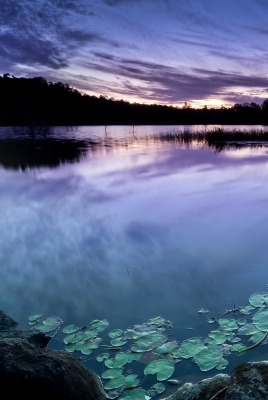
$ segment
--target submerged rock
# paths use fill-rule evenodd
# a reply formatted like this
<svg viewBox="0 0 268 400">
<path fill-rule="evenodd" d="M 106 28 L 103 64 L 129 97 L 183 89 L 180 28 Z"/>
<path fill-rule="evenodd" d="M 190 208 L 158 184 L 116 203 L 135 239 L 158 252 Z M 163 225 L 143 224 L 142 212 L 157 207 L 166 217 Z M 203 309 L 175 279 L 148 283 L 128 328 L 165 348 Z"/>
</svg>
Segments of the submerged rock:
<svg viewBox="0 0 268 400">
<path fill-rule="evenodd" d="M 82 365 L 76 357 L 63 351 L 55 350 L 51 350 L 45 347 L 48 340 L 44 334 L 34 334 L 30 332 L 17 329 L 17 323 L 0 311 L 0 391 L 8 393 L 8 397 L 17 396 L 27 396 L 26 399 L 36 399 L 40 397 L 45 397 L 60 400 L 107 400 L 99 377 L 92 371 Z"/>
</svg>

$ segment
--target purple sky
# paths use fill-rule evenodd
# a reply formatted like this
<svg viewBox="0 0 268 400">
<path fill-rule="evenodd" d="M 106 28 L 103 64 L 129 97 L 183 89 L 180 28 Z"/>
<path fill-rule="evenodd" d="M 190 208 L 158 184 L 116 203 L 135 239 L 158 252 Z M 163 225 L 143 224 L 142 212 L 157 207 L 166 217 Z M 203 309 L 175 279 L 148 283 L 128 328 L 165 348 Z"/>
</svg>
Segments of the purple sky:
<svg viewBox="0 0 268 400">
<path fill-rule="evenodd" d="M 261 104 L 268 96 L 268 0 L 262 0 L 5 0 L 1 0 L 0 11 L 0 74 L 8 73 L 24 77 L 42 76 L 49 81 L 67 83 L 81 92 L 98 96 L 103 95 L 132 102 L 165 104 L 179 106 L 188 101 L 193 107 L 208 106 L 230 106 L 235 103 L 254 102 Z"/>
</svg>

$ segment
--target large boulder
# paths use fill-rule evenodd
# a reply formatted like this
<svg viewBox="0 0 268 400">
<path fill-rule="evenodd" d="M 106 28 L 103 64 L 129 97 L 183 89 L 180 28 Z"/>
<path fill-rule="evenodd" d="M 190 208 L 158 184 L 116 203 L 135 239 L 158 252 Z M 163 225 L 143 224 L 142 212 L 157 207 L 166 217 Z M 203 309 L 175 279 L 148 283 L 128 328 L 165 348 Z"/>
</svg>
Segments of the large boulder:
<svg viewBox="0 0 268 400">
<path fill-rule="evenodd" d="M 262 400 L 260 399 L 268 400 L 268 362 L 266 361 L 260 362 L 242 363 L 236 366 L 233 371 L 231 377 L 230 383 L 225 393 L 224 400 L 230 399 L 235 400 Z"/>
<path fill-rule="evenodd" d="M 219 374 L 211 378 L 205 379 L 195 384 L 190 383 L 186 383 L 181 387 L 172 395 L 164 400 L 211 400 L 216 393 L 222 393 L 229 384 L 230 382 L 230 376 L 223 374 Z M 224 397 L 215 397 L 215 400 L 222 400 Z"/>
<path fill-rule="evenodd" d="M 0 311 L 0 392 L 8 394 L 8 397 L 16 396 L 26 396 L 27 399 L 36 399 L 44 396 L 48 398 L 60 400 L 107 400 L 99 377 L 92 371 L 85 367 L 81 363 L 75 356 L 66 352 L 57 350 L 51 350 L 45 347 L 49 340 L 44 334 L 35 334 L 29 331 L 22 331 L 17 328 L 17 323 Z"/>
<path fill-rule="evenodd" d="M 186 383 L 173 394 L 164 400 L 268 400 L 268 364 L 267 360 L 262 362 L 242 363 L 237 365 L 232 372 L 231 376 L 223 374 L 219 374 L 211 378 L 200 381 L 196 384 Z"/>
</svg>

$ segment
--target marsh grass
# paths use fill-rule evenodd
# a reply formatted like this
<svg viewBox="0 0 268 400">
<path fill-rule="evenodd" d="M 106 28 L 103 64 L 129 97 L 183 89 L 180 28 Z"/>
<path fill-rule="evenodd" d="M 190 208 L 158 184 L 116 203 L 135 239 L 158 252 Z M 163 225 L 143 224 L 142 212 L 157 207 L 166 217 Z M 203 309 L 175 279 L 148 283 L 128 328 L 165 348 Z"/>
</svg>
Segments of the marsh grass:
<svg viewBox="0 0 268 400">
<path fill-rule="evenodd" d="M 268 131 L 258 130 L 254 129 L 249 131 L 247 131 L 236 129 L 231 129 L 215 128 L 209 131 L 203 130 L 192 132 L 188 130 L 180 131 L 175 131 L 160 133 L 158 136 L 159 140 L 164 141 L 176 141 L 180 142 L 189 143 L 193 141 L 202 142 L 207 142 L 208 144 L 218 142 L 256 142 L 268 142 Z"/>
<path fill-rule="evenodd" d="M 203 130 L 193 132 L 189 130 L 178 131 L 174 130 L 169 132 L 162 132 L 152 137 L 155 141 L 166 142 L 176 142 L 182 144 L 188 144 L 195 143 L 213 148 L 218 151 L 235 148 L 236 149 L 247 147 L 253 147 L 268 146 L 268 131 L 254 129 L 247 131 L 236 129 L 231 129 L 215 128 L 209 131 Z"/>
</svg>

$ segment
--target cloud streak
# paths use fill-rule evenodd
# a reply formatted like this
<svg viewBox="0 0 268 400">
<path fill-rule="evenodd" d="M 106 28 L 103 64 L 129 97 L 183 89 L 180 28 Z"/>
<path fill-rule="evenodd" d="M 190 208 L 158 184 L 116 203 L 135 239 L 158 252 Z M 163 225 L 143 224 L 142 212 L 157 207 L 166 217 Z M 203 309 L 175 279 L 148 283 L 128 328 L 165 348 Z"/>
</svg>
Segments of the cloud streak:
<svg viewBox="0 0 268 400">
<path fill-rule="evenodd" d="M 214 104 L 250 101 L 263 102 L 267 93 L 268 84 L 266 71 L 267 53 L 263 44 L 258 40 L 267 36 L 266 3 L 260 0 L 253 4 L 247 0 L 224 0 L 220 5 L 210 0 L 199 1 L 193 0 L 183 3 L 172 0 L 150 0 L 142 1 L 102 0 L 98 2 L 91 2 L 84 0 L 19 0 L 2 0 L 0 11 L 0 74 L 8 72 L 15 75 L 38 76 L 42 75 L 49 80 L 65 82 L 83 92 L 135 101 L 166 104 L 179 104 L 186 101 L 196 104 Z"/>
</svg>

